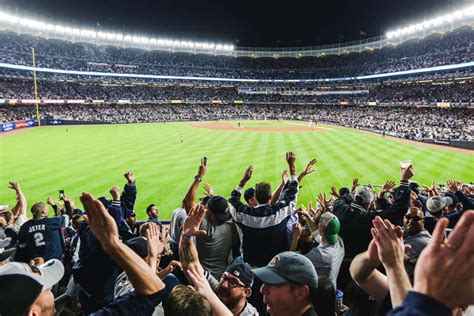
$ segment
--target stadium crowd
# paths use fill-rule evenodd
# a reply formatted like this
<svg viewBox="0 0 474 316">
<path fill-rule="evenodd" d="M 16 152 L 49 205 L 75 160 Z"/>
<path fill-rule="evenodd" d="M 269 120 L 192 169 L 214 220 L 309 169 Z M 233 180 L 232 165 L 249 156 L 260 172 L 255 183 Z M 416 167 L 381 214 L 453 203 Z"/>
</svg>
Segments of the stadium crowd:
<svg viewBox="0 0 474 316">
<path fill-rule="evenodd" d="M 345 315 L 403 315 L 436 316 L 461 315 L 474 303 L 474 247 L 474 186 L 451 180 L 443 185 L 420 186 L 417 182 L 413 165 L 409 161 L 401 162 L 399 183 L 388 181 L 377 191 L 372 184 L 361 185 L 357 178 L 347 187 L 331 187 L 329 193 L 320 193 L 315 202 L 298 208 L 298 193 L 305 178 L 318 175 L 316 159 L 309 161 L 304 169 L 296 171 L 296 153 L 288 152 L 285 157 L 288 165 L 275 189 L 268 182 L 259 182 L 253 187 L 245 187 L 255 172 L 250 164 L 232 192 L 218 192 L 219 185 L 205 184 L 203 196 L 198 192 L 207 174 L 207 157 L 202 158 L 195 175 L 190 173 L 190 187 L 172 213 L 169 228 L 159 220 L 159 207 L 152 203 L 146 208 L 147 220 L 137 221 L 135 204 L 141 181 L 130 171 L 126 171 L 123 191 L 114 185 L 107 196 L 97 198 L 83 192 L 78 205 L 71 196 L 62 195 L 61 200 L 29 201 L 16 181 L 8 183 L 18 202 L 13 207 L 3 206 L 0 215 L 0 315 L 6 315 L 146 315 L 313 315 L 324 316 Z"/>
<path fill-rule="evenodd" d="M 0 54 L 0 62 L 22 65 L 31 65 L 31 47 L 35 47 L 37 66 L 42 67 L 68 70 L 161 75 L 184 76 L 271 79 L 286 79 L 343 77 L 399 71 L 467 62 L 472 61 L 472 28 L 464 28 L 445 34 L 437 34 L 424 39 L 411 41 L 395 47 L 388 46 L 379 50 L 351 54 L 333 55 L 317 57 L 287 58 L 238 58 L 223 56 L 215 56 L 200 54 L 174 53 L 136 49 L 130 49 L 108 46 L 100 46 L 84 43 L 75 43 L 26 35 L 19 35 L 9 32 L 0 32 L 0 39 L 3 44 Z"/>
<path fill-rule="evenodd" d="M 420 140 L 426 139 L 441 140 L 455 140 L 472 141 L 474 133 L 473 127 L 471 123 L 474 117 L 472 108 L 454 108 L 450 109 L 405 107 L 387 107 L 324 105 L 283 104 L 225 105 L 196 104 L 192 105 L 182 104 L 165 105 L 151 104 L 73 104 L 71 105 L 41 105 L 41 118 L 50 121 L 58 120 L 109 123 L 131 123 L 154 122 L 189 121 L 242 120 L 296 120 L 331 123 L 347 127 L 362 129 L 398 137 Z M 14 106 L 0 107 L 0 121 L 8 122 L 30 118 L 36 119 L 35 105 L 16 105 Z"/>
</svg>

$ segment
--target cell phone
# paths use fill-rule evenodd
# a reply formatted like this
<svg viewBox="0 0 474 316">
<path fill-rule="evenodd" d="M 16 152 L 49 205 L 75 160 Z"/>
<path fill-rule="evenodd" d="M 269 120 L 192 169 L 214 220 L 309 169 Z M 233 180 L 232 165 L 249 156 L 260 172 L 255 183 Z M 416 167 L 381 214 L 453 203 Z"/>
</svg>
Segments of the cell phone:
<svg viewBox="0 0 474 316">
<path fill-rule="evenodd" d="M 64 190 L 59 190 L 59 199 L 62 200 L 63 200 L 64 196 Z"/>
<path fill-rule="evenodd" d="M 207 166 L 207 157 L 203 157 L 203 162 L 204 166 Z"/>
</svg>

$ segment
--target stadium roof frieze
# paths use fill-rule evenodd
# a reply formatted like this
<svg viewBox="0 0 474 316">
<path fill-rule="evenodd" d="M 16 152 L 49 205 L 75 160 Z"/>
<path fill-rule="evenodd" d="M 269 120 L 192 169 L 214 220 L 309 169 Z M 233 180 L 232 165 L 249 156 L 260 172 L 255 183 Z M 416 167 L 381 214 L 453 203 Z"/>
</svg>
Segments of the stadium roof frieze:
<svg viewBox="0 0 474 316">
<path fill-rule="evenodd" d="M 397 46 L 407 41 L 424 38 L 433 34 L 443 34 L 465 26 L 474 27 L 474 6 L 470 6 L 462 10 L 454 11 L 448 14 L 392 31 L 382 36 L 356 41 L 325 45 L 305 47 L 279 47 L 267 48 L 235 47 L 231 44 L 187 41 L 148 37 L 97 30 L 91 28 L 85 29 L 53 24 L 43 21 L 26 18 L 0 11 L 0 29 L 9 30 L 19 34 L 27 34 L 48 39 L 58 39 L 73 42 L 81 42 L 99 45 L 107 45 L 125 48 L 134 48 L 163 51 L 174 53 L 204 54 L 208 55 L 257 58 L 288 58 L 319 57 L 327 55 L 339 55 L 380 49 L 389 46 Z"/>
</svg>

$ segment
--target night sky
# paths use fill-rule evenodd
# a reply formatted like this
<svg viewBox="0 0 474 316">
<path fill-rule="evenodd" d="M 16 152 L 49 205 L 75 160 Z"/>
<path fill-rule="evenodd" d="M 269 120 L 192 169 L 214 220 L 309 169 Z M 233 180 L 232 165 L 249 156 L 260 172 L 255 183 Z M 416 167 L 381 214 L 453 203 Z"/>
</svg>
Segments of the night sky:
<svg viewBox="0 0 474 316">
<path fill-rule="evenodd" d="M 113 31 L 159 37 L 166 37 L 175 39 L 232 43 L 237 46 L 264 47 L 304 46 L 336 43 L 361 39 L 385 34 L 387 30 L 471 4 L 472 0 L 315 0 L 308 1 L 296 0 L 257 0 L 117 0 L 0 0 L 0 8 L 38 18 L 46 18 L 55 23 L 72 24 L 84 27 L 101 28 L 105 31 Z"/>
</svg>

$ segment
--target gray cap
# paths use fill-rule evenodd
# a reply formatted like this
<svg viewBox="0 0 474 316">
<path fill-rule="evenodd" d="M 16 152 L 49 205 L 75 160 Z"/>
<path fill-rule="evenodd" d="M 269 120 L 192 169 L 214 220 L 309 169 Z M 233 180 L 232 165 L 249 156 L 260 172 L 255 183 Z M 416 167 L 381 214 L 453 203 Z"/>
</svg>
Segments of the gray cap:
<svg viewBox="0 0 474 316">
<path fill-rule="evenodd" d="M 294 283 L 307 285 L 311 288 L 316 289 L 318 286 L 318 277 L 313 264 L 308 258 L 295 252 L 287 251 L 275 256 L 265 267 L 257 268 L 252 270 L 256 277 L 258 277 L 262 282 L 267 284 L 276 285 L 290 282 Z"/>
<path fill-rule="evenodd" d="M 368 204 L 374 201 L 376 196 L 375 195 L 374 191 L 370 188 L 366 186 L 364 186 L 356 191 L 355 194 L 356 197 L 360 197 L 362 200 L 362 202 Z"/>
<path fill-rule="evenodd" d="M 8 286 L 0 286 L 0 315 L 21 315 L 25 313 L 42 292 L 51 288 L 60 281 L 64 274 L 64 266 L 58 259 L 52 259 L 39 266 L 31 267 L 25 263 L 14 262 L 8 263 L 0 268 L 0 284 L 8 284 Z M 34 268 L 37 273 L 32 272 Z"/>
<path fill-rule="evenodd" d="M 448 204 L 447 198 L 445 197 L 438 196 L 435 196 L 431 197 L 427 200 L 426 205 L 427 209 L 432 213 L 437 213 L 442 211 Z"/>
</svg>

